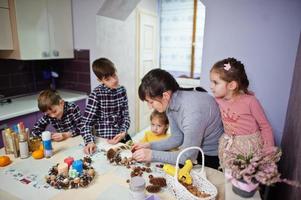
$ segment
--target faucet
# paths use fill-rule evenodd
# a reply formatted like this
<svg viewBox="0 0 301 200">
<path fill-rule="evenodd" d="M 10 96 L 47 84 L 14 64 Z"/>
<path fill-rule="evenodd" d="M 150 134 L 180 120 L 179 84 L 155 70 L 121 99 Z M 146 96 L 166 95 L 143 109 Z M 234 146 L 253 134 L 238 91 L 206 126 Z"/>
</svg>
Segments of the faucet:
<svg viewBox="0 0 301 200">
<path fill-rule="evenodd" d="M 3 105 L 5 103 L 11 103 L 12 102 L 11 98 L 5 98 L 5 96 L 1 94 L 0 95 L 0 105 Z"/>
</svg>

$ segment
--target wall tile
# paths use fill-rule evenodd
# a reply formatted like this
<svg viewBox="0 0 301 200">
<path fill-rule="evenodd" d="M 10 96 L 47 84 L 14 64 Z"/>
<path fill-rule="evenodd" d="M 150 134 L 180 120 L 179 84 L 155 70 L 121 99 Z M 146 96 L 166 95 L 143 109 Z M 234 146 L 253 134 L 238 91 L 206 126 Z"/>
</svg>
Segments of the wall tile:
<svg viewBox="0 0 301 200">
<path fill-rule="evenodd" d="M 66 61 L 65 63 L 65 66 L 69 66 L 64 68 L 64 71 L 70 71 L 83 72 L 87 72 L 91 71 L 89 69 L 89 65 L 90 65 L 89 61 L 83 60 L 74 60 L 70 61 Z"/>
<path fill-rule="evenodd" d="M 9 87 L 10 83 L 10 79 L 9 76 L 4 75 L 0 75 L 0 93 L 1 91 L 2 90 Z"/>
<path fill-rule="evenodd" d="M 77 81 L 83 83 L 89 83 L 90 81 L 90 73 L 77 73 Z"/>
<path fill-rule="evenodd" d="M 75 59 L 80 60 L 85 60 L 89 61 L 90 54 L 89 56 L 89 50 L 76 50 L 74 51 Z"/>
<path fill-rule="evenodd" d="M 59 78 L 55 78 L 57 89 L 70 89 L 90 93 L 91 89 L 90 88 L 90 71 L 89 50 L 75 50 L 75 59 L 42 60 L 33 60 L 29 61 L 15 60 L 0 59 L 0 94 L 7 96 L 13 96 L 31 93 L 35 93 L 39 91 L 50 87 L 51 79 L 46 79 L 43 72 L 53 70 L 59 74 Z"/>
</svg>

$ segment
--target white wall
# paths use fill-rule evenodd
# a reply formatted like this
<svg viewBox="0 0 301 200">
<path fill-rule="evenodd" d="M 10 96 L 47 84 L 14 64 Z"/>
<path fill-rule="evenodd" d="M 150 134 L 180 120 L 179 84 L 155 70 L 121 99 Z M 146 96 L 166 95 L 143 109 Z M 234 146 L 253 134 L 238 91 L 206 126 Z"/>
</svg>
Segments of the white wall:
<svg viewBox="0 0 301 200">
<path fill-rule="evenodd" d="M 301 26 L 301 1 L 299 0 L 229 0 L 225 1 L 215 0 L 202 0 L 206 7 L 206 15 L 202 71 L 204 75 L 201 79 L 201 85 L 209 90 L 209 72 L 212 65 L 217 61 L 227 57 L 234 57 L 242 61 L 245 65 L 248 77 L 250 81 L 250 89 L 254 91 L 257 97 L 261 102 L 272 125 L 278 145 L 281 138 L 285 120 L 292 79 L 292 75 L 295 62 Z"/>
<path fill-rule="evenodd" d="M 104 0 L 91 0 L 87 1 L 79 0 L 72 0 L 73 6 L 74 41 L 75 49 L 90 49 L 90 62 L 92 63 L 96 59 L 100 57 L 106 57 L 112 60 L 116 66 L 120 81 L 120 83 L 126 87 L 128 96 L 131 121 L 131 127 L 129 132 L 133 134 L 135 127 L 135 102 L 137 95 L 135 83 L 136 83 L 136 30 L 136 13 L 134 10 L 125 21 L 121 21 L 96 15 Z M 137 5 L 141 8 L 147 11 L 157 13 L 157 0 L 143 0 Z M 91 90 L 98 85 L 98 83 L 91 69 Z"/>
</svg>

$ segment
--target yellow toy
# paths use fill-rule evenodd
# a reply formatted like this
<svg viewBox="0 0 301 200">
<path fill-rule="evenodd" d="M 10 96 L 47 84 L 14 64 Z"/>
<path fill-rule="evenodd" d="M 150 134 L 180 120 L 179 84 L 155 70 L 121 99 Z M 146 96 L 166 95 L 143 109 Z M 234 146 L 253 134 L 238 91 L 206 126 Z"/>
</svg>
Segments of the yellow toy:
<svg viewBox="0 0 301 200">
<path fill-rule="evenodd" d="M 192 183 L 192 178 L 190 174 L 190 172 L 193 167 L 192 161 L 190 160 L 186 160 L 185 163 L 184 167 L 179 170 L 178 173 L 178 180 L 183 182 L 189 185 L 193 184 Z M 166 173 L 172 176 L 174 176 L 176 171 L 175 167 L 169 164 L 164 164 L 163 169 Z"/>
</svg>

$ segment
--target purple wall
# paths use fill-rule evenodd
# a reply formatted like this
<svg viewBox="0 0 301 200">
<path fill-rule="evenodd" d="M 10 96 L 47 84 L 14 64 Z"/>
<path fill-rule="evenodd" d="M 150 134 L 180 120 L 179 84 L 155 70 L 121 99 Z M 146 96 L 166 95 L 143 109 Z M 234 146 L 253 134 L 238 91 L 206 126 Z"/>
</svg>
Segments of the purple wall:
<svg viewBox="0 0 301 200">
<path fill-rule="evenodd" d="M 247 74 L 250 80 L 250 89 L 254 91 L 264 108 L 273 128 L 277 144 L 279 144 L 282 136 L 292 79 L 293 70 L 297 51 L 301 26 L 301 0 L 254 0 L 250 1 L 232 0 L 223 1 L 213 0 L 202 0 L 206 7 L 206 14 L 203 55 L 201 85 L 208 90 L 209 88 L 209 72 L 212 65 L 217 61 L 227 57 L 235 57 L 243 62 L 246 67 Z"/>
</svg>

